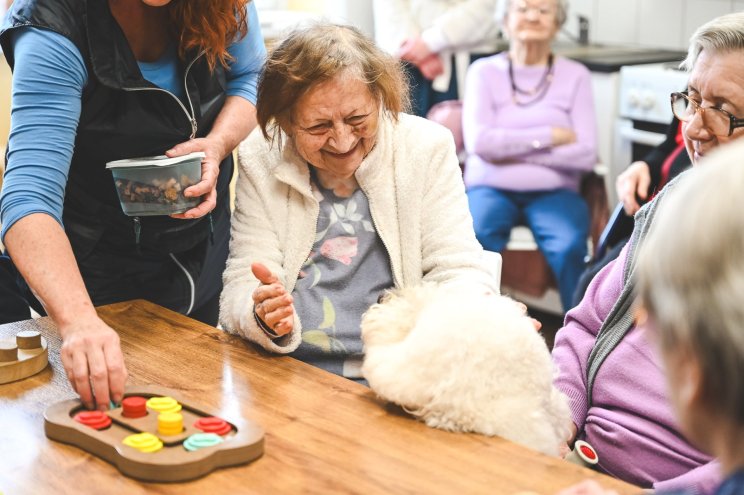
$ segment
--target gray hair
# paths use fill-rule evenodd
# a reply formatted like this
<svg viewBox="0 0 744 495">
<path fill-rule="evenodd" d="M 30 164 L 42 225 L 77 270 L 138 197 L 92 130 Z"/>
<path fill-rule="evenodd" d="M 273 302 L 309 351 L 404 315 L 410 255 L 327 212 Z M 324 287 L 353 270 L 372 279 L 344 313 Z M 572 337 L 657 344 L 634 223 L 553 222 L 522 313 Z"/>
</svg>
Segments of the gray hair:
<svg viewBox="0 0 744 495">
<path fill-rule="evenodd" d="M 567 19 L 569 9 L 567 0 L 556 0 L 557 11 L 556 14 L 556 23 L 559 28 L 563 26 Z M 497 21 L 503 23 L 503 21 L 507 15 L 512 0 L 498 0 L 495 17 Z"/>
<path fill-rule="evenodd" d="M 699 27 L 691 37 L 686 58 L 680 65 L 681 69 L 688 71 L 692 70 L 700 54 L 704 50 L 716 53 L 744 50 L 744 12 L 737 12 L 718 17 Z"/>
<path fill-rule="evenodd" d="M 701 367 L 703 398 L 705 406 L 744 426 L 744 275 L 744 197 L 741 193 L 741 186 L 744 182 L 744 141 L 739 141 L 720 148 L 697 167 L 686 174 L 664 202 L 639 257 L 638 267 L 640 300 L 660 334 L 660 342 L 665 352 L 673 353 L 686 348 L 695 356 Z"/>
</svg>

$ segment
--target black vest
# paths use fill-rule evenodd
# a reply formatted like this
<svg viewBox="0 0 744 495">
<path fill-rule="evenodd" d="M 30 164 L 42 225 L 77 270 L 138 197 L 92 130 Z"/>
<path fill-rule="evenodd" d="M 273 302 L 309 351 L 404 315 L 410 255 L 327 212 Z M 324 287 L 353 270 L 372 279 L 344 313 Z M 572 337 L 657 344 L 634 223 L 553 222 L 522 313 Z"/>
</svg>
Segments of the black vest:
<svg viewBox="0 0 744 495">
<path fill-rule="evenodd" d="M 211 72 L 203 54 L 190 53 L 183 67 L 183 77 L 187 96 L 184 101 L 144 79 L 124 34 L 112 15 L 106 0 L 14 0 L 0 34 L 0 44 L 11 68 L 15 65 L 10 40 L 10 31 L 19 27 L 30 26 L 51 30 L 71 40 L 81 53 L 88 72 L 88 80 L 82 96 L 82 108 L 65 196 L 63 219 L 66 231 L 76 255 L 81 256 L 104 240 L 104 245 L 135 250 L 135 221 L 122 213 L 110 170 L 105 169 L 106 161 L 163 154 L 167 149 L 192 137 L 204 137 L 210 130 L 225 101 L 225 69 L 219 65 Z M 182 252 L 205 240 L 210 232 L 212 220 L 209 216 L 193 220 L 178 220 L 165 216 L 141 217 L 141 247 L 159 253 Z M 222 162 L 217 188 L 218 206 L 213 215 L 229 215 L 228 188 L 233 169 L 232 155 Z"/>
</svg>

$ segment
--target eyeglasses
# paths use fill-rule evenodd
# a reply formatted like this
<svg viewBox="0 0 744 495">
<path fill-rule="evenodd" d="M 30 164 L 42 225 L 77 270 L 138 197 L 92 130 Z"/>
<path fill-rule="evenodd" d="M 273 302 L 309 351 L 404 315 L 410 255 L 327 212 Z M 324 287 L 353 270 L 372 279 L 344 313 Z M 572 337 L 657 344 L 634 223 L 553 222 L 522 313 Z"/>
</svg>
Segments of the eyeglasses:
<svg viewBox="0 0 744 495">
<path fill-rule="evenodd" d="M 521 15 L 525 15 L 531 11 L 535 11 L 538 15 L 543 16 L 550 16 L 554 14 L 556 10 L 552 7 L 545 5 L 536 6 L 530 5 L 525 2 L 519 2 L 511 5 L 511 10 L 516 13 Z"/>
<path fill-rule="evenodd" d="M 686 92 L 676 92 L 671 94 L 671 106 L 674 116 L 681 121 L 688 122 L 694 118 L 695 114 L 699 112 L 707 129 L 713 134 L 717 136 L 730 136 L 736 128 L 744 127 L 744 119 L 739 119 L 727 111 L 716 107 L 703 107 L 697 102 L 691 99 Z"/>
</svg>

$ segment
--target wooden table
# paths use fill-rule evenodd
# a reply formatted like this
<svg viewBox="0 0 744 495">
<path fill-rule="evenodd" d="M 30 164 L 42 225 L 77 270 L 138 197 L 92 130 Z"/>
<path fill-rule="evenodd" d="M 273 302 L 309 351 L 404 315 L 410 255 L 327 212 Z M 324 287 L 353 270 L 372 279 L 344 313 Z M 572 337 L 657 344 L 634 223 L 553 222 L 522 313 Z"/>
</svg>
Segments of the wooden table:
<svg viewBox="0 0 744 495">
<path fill-rule="evenodd" d="M 329 493 L 364 494 L 514 494 L 522 492 L 549 494 L 591 476 L 621 494 L 637 494 L 637 488 L 554 458 L 550 458 L 504 440 L 477 435 L 448 433 L 430 428 L 377 399 L 370 389 L 289 358 L 269 355 L 238 338 L 142 300 L 99 307 L 99 315 L 119 333 L 130 376 L 128 385 L 158 384 L 178 391 L 184 397 L 226 416 L 239 414 L 260 424 L 266 431 L 265 455 L 251 464 L 219 470 L 189 483 L 144 483 L 125 477 L 111 465 L 75 447 L 48 440 L 43 433 L 43 412 L 50 404 L 74 397 L 59 360 L 60 339 L 53 323 L 45 318 L 0 326 L 0 337 L 11 337 L 20 330 L 37 329 L 49 340 L 50 366 L 34 377 L 0 386 L 0 492 L 7 494 L 111 493 L 132 495 L 141 493 L 260 494 Z"/>
</svg>

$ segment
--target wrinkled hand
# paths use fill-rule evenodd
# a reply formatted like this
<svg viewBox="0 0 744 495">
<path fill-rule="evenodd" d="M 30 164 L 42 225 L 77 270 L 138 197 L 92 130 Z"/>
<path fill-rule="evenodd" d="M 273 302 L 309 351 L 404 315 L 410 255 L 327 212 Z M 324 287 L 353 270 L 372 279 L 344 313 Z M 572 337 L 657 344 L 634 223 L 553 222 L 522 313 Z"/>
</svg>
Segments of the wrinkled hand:
<svg viewBox="0 0 744 495">
<path fill-rule="evenodd" d="M 576 140 L 576 135 L 574 131 L 569 128 L 557 127 L 552 127 L 552 144 L 556 146 L 574 143 Z"/>
<path fill-rule="evenodd" d="M 398 57 L 402 60 L 410 62 L 419 67 L 423 61 L 433 54 L 433 53 L 426 44 L 421 37 L 416 36 L 405 40 L 402 44 L 398 52 Z"/>
<path fill-rule="evenodd" d="M 73 388 L 79 395 L 86 408 L 91 409 L 108 410 L 110 400 L 119 404 L 123 397 L 125 383 L 128 377 L 121 349 L 118 334 L 97 316 L 87 321 L 78 321 L 66 328 L 60 327 L 60 332 L 63 337 L 63 344 L 60 352 L 61 358 L 67 377 Z"/>
<path fill-rule="evenodd" d="M 585 480 L 583 482 L 560 491 L 555 495 L 618 495 L 617 491 L 604 489 L 600 484 L 593 480 Z"/>
<path fill-rule="evenodd" d="M 432 54 L 421 62 L 418 67 L 424 77 L 428 80 L 432 80 L 444 72 L 444 66 L 440 57 L 436 54 Z"/>
<path fill-rule="evenodd" d="M 176 157 L 199 151 L 203 152 L 207 155 L 202 161 L 202 172 L 201 181 L 185 189 L 184 196 L 189 197 L 203 197 L 202 203 L 183 213 L 170 215 L 174 218 L 185 219 L 199 218 L 206 215 L 216 207 L 217 192 L 216 187 L 220 163 L 227 154 L 222 144 L 213 139 L 208 137 L 193 139 L 177 145 L 164 153 L 169 157 Z"/>
<path fill-rule="evenodd" d="M 253 263 L 251 267 L 254 275 L 261 283 L 253 292 L 254 309 L 257 315 L 278 335 L 286 335 L 293 330 L 294 315 L 293 298 L 274 274 L 261 263 Z"/>
<path fill-rule="evenodd" d="M 575 423 L 571 422 L 569 436 L 563 444 L 559 445 L 559 456 L 565 459 L 566 457 L 571 451 L 577 435 L 578 429 Z"/>
<path fill-rule="evenodd" d="M 651 181 L 649 166 L 645 161 L 636 161 L 629 166 L 625 171 L 618 176 L 616 183 L 616 188 L 618 196 L 622 202 L 626 213 L 632 216 L 640 209 L 640 205 L 636 197 L 646 200 L 648 196 L 648 191 Z"/>
</svg>

